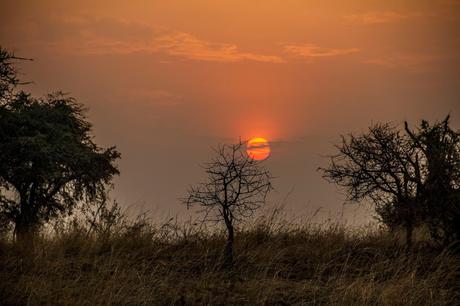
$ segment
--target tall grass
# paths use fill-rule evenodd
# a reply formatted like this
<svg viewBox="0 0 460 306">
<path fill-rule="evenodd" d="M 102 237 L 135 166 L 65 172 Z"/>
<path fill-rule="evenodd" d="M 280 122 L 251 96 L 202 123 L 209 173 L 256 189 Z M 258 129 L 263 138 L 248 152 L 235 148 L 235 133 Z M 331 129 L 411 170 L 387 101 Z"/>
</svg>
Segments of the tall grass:
<svg viewBox="0 0 460 306">
<path fill-rule="evenodd" d="M 405 250 L 395 237 L 384 231 L 366 230 L 352 231 L 338 225 L 322 226 L 289 223 L 275 217 L 259 219 L 237 232 L 235 244 L 235 264 L 232 271 L 221 270 L 222 254 L 225 238 L 223 232 L 191 223 L 178 224 L 172 220 L 162 224 L 153 224 L 144 219 L 129 222 L 120 218 L 108 227 L 98 220 L 99 227 L 89 227 L 80 221 L 74 221 L 62 226 L 52 235 L 41 235 L 33 245 L 14 242 L 6 237 L 0 241 L 0 304 L 9 305 L 39 304 L 64 305 L 104 305 L 108 304 L 131 305 L 292 305 L 454 305 L 460 303 L 459 287 L 460 257 L 445 250 L 439 250 L 422 241 L 409 251 Z"/>
</svg>

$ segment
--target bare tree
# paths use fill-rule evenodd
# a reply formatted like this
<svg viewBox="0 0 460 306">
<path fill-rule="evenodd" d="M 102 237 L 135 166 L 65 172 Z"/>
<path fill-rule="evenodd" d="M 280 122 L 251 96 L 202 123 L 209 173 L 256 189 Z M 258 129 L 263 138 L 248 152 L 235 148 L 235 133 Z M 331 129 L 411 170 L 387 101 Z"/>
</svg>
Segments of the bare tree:
<svg viewBox="0 0 460 306">
<path fill-rule="evenodd" d="M 188 195 L 183 201 L 188 207 L 195 205 L 199 205 L 204 216 L 204 221 L 213 221 L 224 222 L 227 230 L 227 240 L 224 252 L 224 267 L 231 268 L 233 264 L 234 227 L 236 221 L 240 221 L 250 216 L 260 207 L 264 204 L 268 193 L 272 188 L 271 181 L 271 175 L 263 166 L 261 161 L 254 160 L 247 155 L 244 149 L 245 143 L 240 141 L 239 143 L 231 145 L 221 145 L 214 150 L 215 156 L 211 161 L 203 166 L 207 175 L 206 182 L 190 187 L 188 191 Z"/>
<path fill-rule="evenodd" d="M 406 245 L 411 246 L 413 229 L 418 219 L 419 213 L 417 205 L 422 187 L 422 177 L 418 153 L 414 148 L 410 140 L 396 128 L 388 124 L 371 126 L 368 133 L 357 136 L 351 134 L 347 137 L 342 136 L 342 142 L 337 147 L 339 153 L 331 157 L 331 162 L 328 168 L 319 168 L 327 180 L 335 183 L 345 188 L 348 194 L 348 201 L 359 201 L 363 199 L 369 199 L 376 207 L 376 211 L 381 221 L 391 228 L 403 225 L 406 229 Z"/>
<path fill-rule="evenodd" d="M 404 226 L 406 230 L 406 241 L 409 248 L 411 245 L 413 228 L 422 222 L 428 225 L 433 239 L 446 245 L 460 238 L 460 133 L 449 128 L 449 115 L 445 120 L 431 124 L 424 120 L 415 131 L 410 130 L 406 121 L 404 132 L 388 124 L 371 126 L 368 133 L 357 136 L 342 137 L 342 143 L 336 146 L 340 153 L 331 157 L 331 164 L 326 168 L 321 168 L 326 179 L 345 188 L 348 194 L 348 200 L 357 201 L 367 198 L 374 202 L 379 219 L 390 227 Z"/>
</svg>

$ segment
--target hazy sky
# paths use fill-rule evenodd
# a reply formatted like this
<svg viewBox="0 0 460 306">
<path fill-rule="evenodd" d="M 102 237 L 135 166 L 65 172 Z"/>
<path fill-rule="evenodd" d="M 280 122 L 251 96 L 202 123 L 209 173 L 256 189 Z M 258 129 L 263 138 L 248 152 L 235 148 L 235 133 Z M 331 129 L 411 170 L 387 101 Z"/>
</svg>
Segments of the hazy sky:
<svg viewBox="0 0 460 306">
<path fill-rule="evenodd" d="M 241 0 L 95 1 L 10 1 L 0 0 L 0 44 L 33 61 L 21 64 L 22 79 L 35 81 L 25 89 L 39 96 L 59 90 L 69 93 L 88 107 L 98 143 L 105 146 L 116 145 L 122 153 L 121 176 L 117 178 L 113 196 L 125 205 L 138 205 L 157 214 L 183 214 L 185 210 L 176 199 L 185 195 L 186 186 L 202 180 L 202 170 L 198 165 L 211 157 L 210 146 L 255 136 L 266 137 L 272 143 L 272 155 L 265 163 L 277 178 L 274 183 L 277 190 L 270 198 L 271 203 L 278 203 L 285 198 L 287 211 L 303 214 L 322 208 L 320 217 L 335 216 L 340 213 L 344 197 L 336 188 L 323 181 L 316 168 L 328 162 L 322 156 L 332 153 L 340 134 L 364 131 L 372 122 L 389 121 L 398 123 L 408 119 L 413 125 L 421 119 L 438 120 L 451 113 L 454 127 L 460 128 L 460 0 L 375 1 Z M 344 216 L 351 222 L 361 222 L 366 214 L 348 206 Z"/>
</svg>

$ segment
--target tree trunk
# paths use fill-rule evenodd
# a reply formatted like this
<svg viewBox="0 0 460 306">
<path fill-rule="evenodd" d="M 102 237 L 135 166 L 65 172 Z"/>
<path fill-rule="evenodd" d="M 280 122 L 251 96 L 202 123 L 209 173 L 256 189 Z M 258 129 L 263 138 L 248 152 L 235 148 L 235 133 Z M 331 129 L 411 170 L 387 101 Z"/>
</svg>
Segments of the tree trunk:
<svg viewBox="0 0 460 306">
<path fill-rule="evenodd" d="M 35 230 L 33 225 L 28 223 L 25 217 L 21 215 L 19 215 L 15 223 L 15 227 L 14 232 L 16 240 L 16 241 L 21 242 L 29 242 L 33 241 L 33 237 L 35 233 Z"/>
<path fill-rule="evenodd" d="M 15 220 L 15 227 L 14 231 L 15 237 L 18 242 L 28 242 L 32 243 L 36 230 L 36 221 L 33 215 L 33 212 L 29 204 L 24 200 L 24 197 L 21 197 L 20 206 L 20 211 L 18 215 Z"/>
<path fill-rule="evenodd" d="M 233 224 L 227 223 L 227 239 L 225 248 L 224 253 L 224 258 L 223 267 L 226 269 L 231 270 L 233 266 L 233 252 L 234 232 Z"/>
<path fill-rule="evenodd" d="M 413 239 L 413 225 L 411 221 L 407 221 L 406 224 L 406 247 L 408 250 L 412 248 L 412 244 L 413 242 L 412 237 Z"/>
</svg>

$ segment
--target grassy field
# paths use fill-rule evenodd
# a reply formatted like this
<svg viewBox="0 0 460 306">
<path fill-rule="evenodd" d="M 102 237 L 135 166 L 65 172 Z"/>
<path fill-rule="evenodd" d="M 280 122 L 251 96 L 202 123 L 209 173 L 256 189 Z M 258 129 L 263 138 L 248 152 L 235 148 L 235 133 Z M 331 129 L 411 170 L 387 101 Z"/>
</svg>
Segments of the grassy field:
<svg viewBox="0 0 460 306">
<path fill-rule="evenodd" d="M 402 247 L 398 239 L 383 231 L 349 231 L 339 226 L 320 227 L 290 224 L 280 221 L 262 219 L 236 234 L 235 265 L 231 272 L 221 270 L 224 233 L 201 229 L 197 226 L 179 225 L 171 222 L 158 226 L 142 221 L 120 224 L 88 234 L 88 228 L 75 223 L 52 234 L 37 239 L 33 246 L 29 243 L 15 243 L 5 237 L 0 243 L 0 305 L 48 304 L 103 305 L 109 304 L 130 305 L 381 305 L 455 305 L 460 303 L 459 285 L 460 256 L 431 247 L 425 242 L 418 242 L 409 253 Z"/>
</svg>

